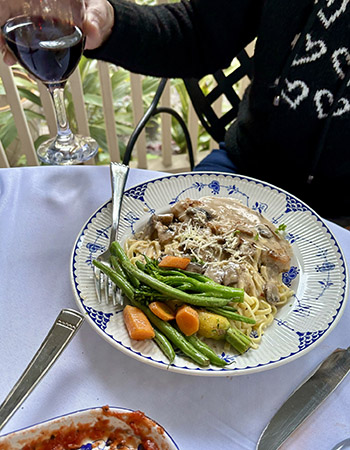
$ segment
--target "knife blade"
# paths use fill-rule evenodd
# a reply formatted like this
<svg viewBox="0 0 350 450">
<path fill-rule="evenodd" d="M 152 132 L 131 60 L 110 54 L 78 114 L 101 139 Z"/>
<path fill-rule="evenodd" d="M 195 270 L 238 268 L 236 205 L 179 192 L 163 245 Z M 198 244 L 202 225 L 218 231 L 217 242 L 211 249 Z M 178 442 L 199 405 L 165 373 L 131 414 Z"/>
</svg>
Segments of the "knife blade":
<svg viewBox="0 0 350 450">
<path fill-rule="evenodd" d="M 304 421 L 309 416 L 317 409 L 321 404 L 336 388 L 350 371 L 350 346 L 346 349 L 337 349 L 324 360 L 309 376 L 306 380 L 301 383 L 280 408 L 272 418 L 261 434 L 257 443 L 256 450 L 277 450 L 285 441 Z"/>
</svg>

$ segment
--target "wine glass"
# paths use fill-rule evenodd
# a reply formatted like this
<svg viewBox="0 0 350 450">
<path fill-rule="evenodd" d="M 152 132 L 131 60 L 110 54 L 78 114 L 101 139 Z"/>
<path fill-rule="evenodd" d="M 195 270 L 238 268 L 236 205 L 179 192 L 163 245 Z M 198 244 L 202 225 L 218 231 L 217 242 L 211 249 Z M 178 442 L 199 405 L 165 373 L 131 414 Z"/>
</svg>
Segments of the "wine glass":
<svg viewBox="0 0 350 450">
<path fill-rule="evenodd" d="M 68 78 L 76 68 L 83 52 L 85 39 L 82 31 L 85 11 L 84 6 L 84 0 L 6 0 L 6 7 L 2 1 L 2 14 L 9 18 L 2 27 L 2 32 L 7 45 L 25 69 L 45 84 L 51 95 L 55 109 L 58 129 L 56 137 L 41 144 L 37 150 L 38 158 L 46 164 L 63 165 L 79 164 L 90 159 L 97 153 L 98 145 L 93 138 L 73 134 L 69 126 L 64 100 L 64 88 Z"/>
</svg>

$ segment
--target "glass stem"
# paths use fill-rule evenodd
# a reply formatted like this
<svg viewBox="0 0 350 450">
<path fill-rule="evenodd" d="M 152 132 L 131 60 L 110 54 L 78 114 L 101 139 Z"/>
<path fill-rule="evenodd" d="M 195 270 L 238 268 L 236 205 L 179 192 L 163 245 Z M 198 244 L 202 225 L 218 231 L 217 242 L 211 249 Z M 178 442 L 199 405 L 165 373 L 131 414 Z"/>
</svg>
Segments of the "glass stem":
<svg viewBox="0 0 350 450">
<path fill-rule="evenodd" d="M 59 145 L 63 146 L 72 143 L 74 139 L 74 135 L 70 129 L 65 106 L 64 95 L 64 84 L 57 85 L 49 85 L 48 87 L 51 97 L 53 101 L 56 114 L 57 124 L 57 135 L 56 140 Z"/>
</svg>

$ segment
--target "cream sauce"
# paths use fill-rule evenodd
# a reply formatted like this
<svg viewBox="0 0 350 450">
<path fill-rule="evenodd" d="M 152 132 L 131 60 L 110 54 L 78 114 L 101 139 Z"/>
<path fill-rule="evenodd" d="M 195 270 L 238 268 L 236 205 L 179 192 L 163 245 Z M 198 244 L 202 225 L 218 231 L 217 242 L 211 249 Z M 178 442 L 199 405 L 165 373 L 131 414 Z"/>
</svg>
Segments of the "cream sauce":
<svg viewBox="0 0 350 450">
<path fill-rule="evenodd" d="M 284 271 L 289 269 L 292 252 L 290 244 L 277 231 L 275 226 L 258 212 L 244 205 L 237 200 L 230 198 L 208 197 L 204 197 L 199 200 L 191 200 L 187 199 L 179 202 L 171 209 L 174 214 L 180 221 L 186 221 L 193 217 L 194 211 L 198 209 L 200 216 L 206 211 L 208 225 L 215 234 L 224 235 L 231 231 L 237 235 L 240 239 L 246 243 L 247 252 L 252 248 L 260 248 L 262 252 L 262 262 L 267 265 L 273 270 L 275 265 L 278 272 Z M 190 216 L 188 213 L 189 209 L 191 212 Z"/>
</svg>

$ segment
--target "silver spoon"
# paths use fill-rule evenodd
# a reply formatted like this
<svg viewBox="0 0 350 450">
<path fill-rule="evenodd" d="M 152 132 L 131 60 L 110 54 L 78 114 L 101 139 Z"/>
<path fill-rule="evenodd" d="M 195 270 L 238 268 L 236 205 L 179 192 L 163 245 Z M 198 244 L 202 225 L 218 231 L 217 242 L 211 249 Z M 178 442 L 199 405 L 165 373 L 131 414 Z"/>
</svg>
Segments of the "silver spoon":
<svg viewBox="0 0 350 450">
<path fill-rule="evenodd" d="M 337 444 L 336 445 L 336 446 L 331 449 L 334 450 L 343 450 L 350 449 L 350 438 L 348 438 L 342 441 Z"/>
</svg>

